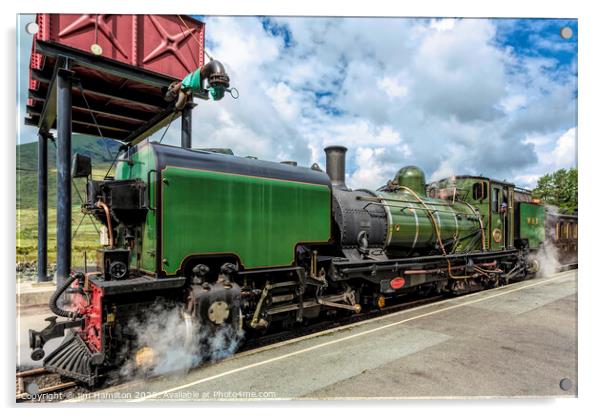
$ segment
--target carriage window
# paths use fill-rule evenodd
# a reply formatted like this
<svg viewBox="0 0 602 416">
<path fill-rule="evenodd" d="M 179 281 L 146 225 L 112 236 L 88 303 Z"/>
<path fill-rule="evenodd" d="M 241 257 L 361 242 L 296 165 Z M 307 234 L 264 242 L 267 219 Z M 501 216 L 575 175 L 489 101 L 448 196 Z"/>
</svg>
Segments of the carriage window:
<svg viewBox="0 0 602 416">
<path fill-rule="evenodd" d="M 492 212 L 496 213 L 499 212 L 499 189 L 495 188 L 494 190 L 493 188 L 492 199 Z"/>
<path fill-rule="evenodd" d="M 565 239 L 569 239 L 572 234 L 571 230 L 572 226 L 572 224 L 571 223 L 567 223 L 565 226 L 565 232 L 564 237 Z"/>
<path fill-rule="evenodd" d="M 478 182 L 473 185 L 473 199 L 476 201 L 480 201 L 487 198 L 487 187 L 485 182 Z"/>
<path fill-rule="evenodd" d="M 578 239 L 578 223 L 574 223 L 572 229 L 573 233 L 572 234 L 573 239 Z"/>
<path fill-rule="evenodd" d="M 560 240 L 562 237 L 561 233 L 562 231 L 563 225 L 563 221 L 562 223 L 561 221 L 556 224 L 556 240 Z"/>
</svg>

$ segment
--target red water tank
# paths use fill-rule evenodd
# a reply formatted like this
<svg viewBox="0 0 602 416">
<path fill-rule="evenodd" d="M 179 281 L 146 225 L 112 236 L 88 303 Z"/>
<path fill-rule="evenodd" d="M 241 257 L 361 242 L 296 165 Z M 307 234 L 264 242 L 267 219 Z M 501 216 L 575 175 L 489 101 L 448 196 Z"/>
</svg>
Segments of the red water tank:
<svg viewBox="0 0 602 416">
<path fill-rule="evenodd" d="M 136 66 L 181 80 L 188 73 L 203 65 L 204 61 L 204 23 L 184 15 L 121 15 L 99 14 L 37 14 L 36 19 L 39 29 L 33 40 L 50 41 L 91 53 L 93 45 L 100 45 L 94 48 L 101 56 Z M 43 58 L 34 52 L 31 59 L 31 68 L 40 70 L 44 64 Z"/>
</svg>

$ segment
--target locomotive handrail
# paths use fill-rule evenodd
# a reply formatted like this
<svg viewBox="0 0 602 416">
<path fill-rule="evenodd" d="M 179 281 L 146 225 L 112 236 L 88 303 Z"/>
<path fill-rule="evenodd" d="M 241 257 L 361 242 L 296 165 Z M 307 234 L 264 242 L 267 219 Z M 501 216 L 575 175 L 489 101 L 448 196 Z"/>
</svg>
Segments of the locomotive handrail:
<svg viewBox="0 0 602 416">
<path fill-rule="evenodd" d="M 159 172 L 155 169 L 150 169 L 147 173 L 147 181 L 148 185 L 147 187 L 148 191 L 147 195 L 148 203 L 148 209 L 152 211 L 155 211 L 156 209 L 151 202 L 151 188 L 150 177 L 152 172 L 158 173 Z M 157 180 L 154 182 L 156 183 L 159 181 Z M 156 191 L 155 189 L 155 193 L 156 195 Z"/>
<path fill-rule="evenodd" d="M 436 222 L 432 213 L 432 209 L 427 209 L 427 213 L 433 225 L 441 251 L 443 255 L 447 261 L 448 265 L 448 274 L 450 278 L 458 278 L 452 274 L 451 267 L 451 263 L 447 256 L 447 252 L 446 252 L 444 243 L 442 241 L 439 227 Z M 426 203 L 422 200 L 418 194 L 411 189 L 404 186 L 400 186 L 400 188 L 405 190 L 413 195 L 417 199 L 418 203 L 419 201 L 426 209 L 427 207 Z"/>
<path fill-rule="evenodd" d="M 418 202 L 416 201 L 410 201 L 402 199 L 387 198 L 381 197 L 368 197 L 358 196 L 357 198 L 358 200 L 375 201 L 380 201 L 382 200 L 395 202 L 416 203 Z M 454 205 L 450 203 L 429 202 L 429 204 L 434 205 L 446 206 L 450 207 Z"/>
<path fill-rule="evenodd" d="M 389 204 L 385 204 L 373 201 L 368 201 L 368 202 L 367 206 L 371 204 L 386 206 L 393 208 L 410 209 L 414 209 L 425 210 L 435 212 L 447 213 L 447 214 L 451 213 L 451 211 L 439 210 L 440 209 L 429 208 L 410 206 L 399 205 Z M 465 216 L 468 218 L 479 218 L 481 217 L 477 214 L 459 214 Z M 410 202 L 413 203 L 417 203 L 417 201 L 413 201 L 415 202 Z M 456 213 L 454 214 L 458 214 L 460 213 Z"/>
</svg>

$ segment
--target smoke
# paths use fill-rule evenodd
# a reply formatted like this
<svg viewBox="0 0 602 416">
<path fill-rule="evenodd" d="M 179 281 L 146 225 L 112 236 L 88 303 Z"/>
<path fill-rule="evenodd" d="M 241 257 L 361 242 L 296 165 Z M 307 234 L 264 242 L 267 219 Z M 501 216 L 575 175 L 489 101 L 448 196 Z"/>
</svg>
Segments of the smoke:
<svg viewBox="0 0 602 416">
<path fill-rule="evenodd" d="M 561 265 L 558 256 L 558 250 L 550 240 L 547 237 L 535 256 L 535 258 L 539 264 L 539 268 L 538 277 L 548 277 L 556 273 L 557 268 Z"/>
<path fill-rule="evenodd" d="M 127 333 L 132 337 L 133 341 L 125 352 L 129 357 L 119 371 L 120 377 L 129 378 L 143 376 L 154 376 L 162 374 L 187 370 L 207 362 L 217 361 L 233 354 L 238 348 L 242 342 L 244 333 L 231 325 L 223 325 L 216 328 L 202 325 L 199 321 L 183 312 L 181 307 L 156 303 L 146 311 L 143 317 L 132 318 L 127 325 Z"/>
<path fill-rule="evenodd" d="M 539 268 L 538 277 L 547 277 L 555 274 L 557 269 L 561 264 L 559 257 L 559 253 L 557 248 L 553 242 L 555 238 L 555 227 L 550 227 L 547 219 L 544 242 L 535 256 L 535 258 L 539 264 Z M 558 208 L 548 205 L 545 207 L 546 211 L 546 218 L 548 218 L 552 215 L 558 214 Z"/>
</svg>

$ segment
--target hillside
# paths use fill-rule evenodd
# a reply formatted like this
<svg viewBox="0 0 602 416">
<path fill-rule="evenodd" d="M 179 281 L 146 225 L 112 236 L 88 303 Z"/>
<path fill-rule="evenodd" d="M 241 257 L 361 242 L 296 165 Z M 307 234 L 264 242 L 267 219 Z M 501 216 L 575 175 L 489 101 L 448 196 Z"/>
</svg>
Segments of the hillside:
<svg viewBox="0 0 602 416">
<path fill-rule="evenodd" d="M 37 250 L 37 142 L 17 145 L 16 152 L 16 193 L 17 227 L 16 231 L 17 245 L 17 262 L 36 260 Z M 98 234 L 95 227 L 89 217 L 84 219 L 80 209 L 81 203 L 78 192 L 84 197 L 85 189 L 85 179 L 76 179 L 72 191 L 72 228 L 74 232 L 83 219 L 73 243 L 73 265 L 79 265 L 83 264 L 83 250 L 87 251 L 89 260 L 95 258 L 95 251 L 98 246 Z M 86 155 L 92 158 L 93 170 L 93 177 L 103 178 L 120 146 L 118 142 L 86 136 L 74 135 L 72 143 L 72 152 Z M 54 262 L 56 250 L 55 230 L 56 222 L 56 146 L 50 141 L 48 148 L 48 208 L 48 227 L 49 263 Z"/>
<path fill-rule="evenodd" d="M 25 144 L 18 145 L 16 149 L 17 209 L 22 208 L 37 208 L 37 142 L 33 142 Z M 112 159 L 116 154 L 120 145 L 118 142 L 106 139 L 78 135 L 74 135 L 72 143 L 72 153 L 76 152 L 91 157 L 93 165 L 96 171 L 100 171 L 101 166 L 105 168 L 105 173 L 111 163 Z M 53 142 L 49 142 L 48 147 L 48 163 L 49 175 L 48 180 L 49 206 L 55 205 L 56 195 L 56 147 Z"/>
</svg>

